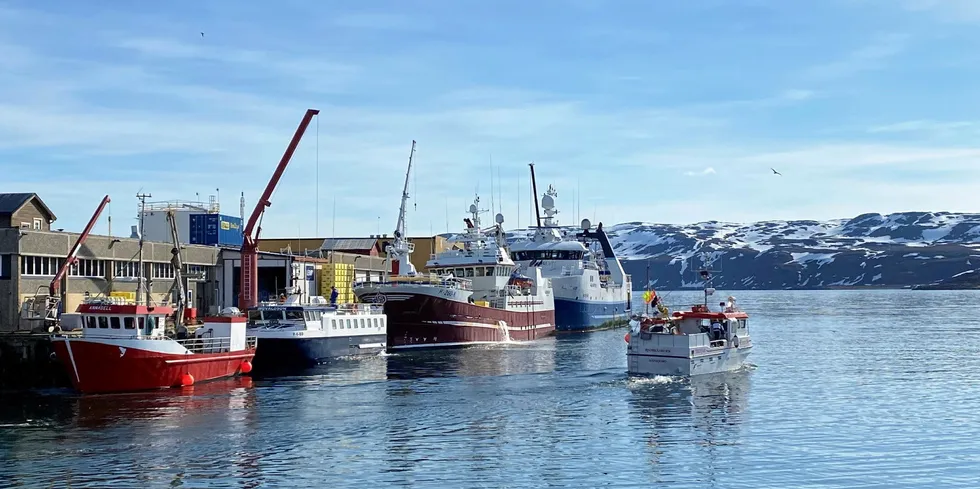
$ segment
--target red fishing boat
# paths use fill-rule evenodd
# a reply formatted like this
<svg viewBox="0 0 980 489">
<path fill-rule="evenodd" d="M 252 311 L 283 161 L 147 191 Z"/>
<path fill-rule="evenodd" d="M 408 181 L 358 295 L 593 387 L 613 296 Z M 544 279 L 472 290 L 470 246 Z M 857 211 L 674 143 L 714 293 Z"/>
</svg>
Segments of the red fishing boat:
<svg viewBox="0 0 980 489">
<path fill-rule="evenodd" d="M 80 336 L 64 334 L 52 337 L 55 354 L 65 365 L 75 389 L 83 393 L 101 393 L 134 391 L 185 386 L 204 381 L 228 377 L 251 372 L 251 361 L 255 354 L 256 340 L 245 336 L 246 318 L 238 316 L 206 318 L 192 337 L 183 339 L 170 338 L 165 333 L 165 321 L 174 311 L 169 307 L 126 303 L 111 297 L 86 301 L 76 311 L 81 315 L 83 326 Z"/>
<path fill-rule="evenodd" d="M 117 297 L 98 296 L 84 300 L 76 310 L 81 321 L 81 333 L 55 334 L 52 339 L 55 355 L 66 366 L 73 386 L 82 393 L 102 393 L 136 391 L 192 385 L 197 382 L 223 378 L 251 371 L 256 348 L 256 339 L 246 337 L 247 318 L 239 314 L 207 318 L 190 336 L 185 328 L 178 328 L 174 338 L 166 334 L 166 321 L 173 316 L 180 323 L 182 307 L 174 314 L 175 309 L 167 305 L 154 305 L 148 298 L 150 294 L 144 279 L 143 239 L 139 243 L 136 300 L 130 301 Z M 179 253 L 175 259 L 175 269 L 182 268 Z M 179 249 L 179 240 L 174 230 L 175 249 Z"/>
</svg>

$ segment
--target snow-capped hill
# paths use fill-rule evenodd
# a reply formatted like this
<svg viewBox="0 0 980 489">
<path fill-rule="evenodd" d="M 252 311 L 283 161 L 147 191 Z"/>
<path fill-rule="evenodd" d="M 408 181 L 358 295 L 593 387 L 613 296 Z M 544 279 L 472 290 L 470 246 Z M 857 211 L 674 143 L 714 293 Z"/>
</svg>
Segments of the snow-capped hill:
<svg viewBox="0 0 980 489">
<path fill-rule="evenodd" d="M 980 262 L 974 251 L 980 248 L 980 215 L 943 212 L 907 212 L 884 215 L 871 213 L 852 218 L 824 221 L 764 221 L 744 224 L 713 221 L 682 225 L 633 222 L 604 227 L 614 248 L 638 287 L 642 286 L 649 265 L 652 285 L 663 288 L 696 286 L 696 271 L 704 266 L 717 271 L 717 285 L 730 288 L 812 288 L 867 285 L 896 287 L 933 283 L 976 268 L 970 261 Z M 530 230 L 523 229 L 508 232 L 509 241 L 526 238 Z M 577 232 L 577 227 L 567 227 L 569 233 Z"/>
</svg>

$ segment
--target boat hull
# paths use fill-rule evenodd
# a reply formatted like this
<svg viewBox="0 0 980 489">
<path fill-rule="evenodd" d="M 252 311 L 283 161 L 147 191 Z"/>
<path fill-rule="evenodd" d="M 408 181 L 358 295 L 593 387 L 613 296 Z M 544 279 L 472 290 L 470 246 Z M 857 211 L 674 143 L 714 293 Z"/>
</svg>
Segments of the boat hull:
<svg viewBox="0 0 980 489">
<path fill-rule="evenodd" d="M 627 324 L 630 316 L 629 305 L 626 300 L 618 301 L 585 301 L 562 298 L 555 296 L 555 308 L 556 330 L 560 332 L 581 332 L 612 328 Z"/>
<path fill-rule="evenodd" d="M 150 390 L 181 386 L 185 373 L 193 376 L 194 383 L 234 376 L 240 373 L 243 362 L 253 360 L 255 348 L 238 351 L 201 354 L 184 354 L 156 351 L 152 348 L 162 340 L 149 340 L 120 343 L 94 341 L 81 338 L 55 337 L 52 342 L 56 356 L 65 366 L 74 388 L 81 393 L 106 393 Z"/>
<path fill-rule="evenodd" d="M 254 363 L 257 370 L 265 370 L 281 366 L 310 366 L 322 363 L 332 358 L 373 354 L 384 350 L 384 345 L 387 341 L 386 334 L 372 335 L 335 337 L 281 338 L 257 336 L 261 346 L 257 349 Z"/>
<path fill-rule="evenodd" d="M 691 376 L 731 371 L 736 370 L 744 366 L 747 357 L 751 351 L 751 347 L 733 348 L 720 348 L 715 351 L 707 352 L 694 357 L 686 356 L 673 356 L 661 353 L 637 353 L 631 352 L 627 354 L 628 373 L 634 375 L 661 376 Z"/>
<path fill-rule="evenodd" d="M 387 350 L 422 348 L 442 348 L 511 341 L 528 341 L 537 339 L 553 334 L 555 326 L 555 313 L 553 308 L 544 309 L 508 310 L 493 308 L 426 294 L 399 291 L 388 295 L 384 301 L 384 312 L 388 319 L 388 331 Z M 367 292 L 358 298 L 365 302 L 372 302 L 380 292 Z"/>
</svg>

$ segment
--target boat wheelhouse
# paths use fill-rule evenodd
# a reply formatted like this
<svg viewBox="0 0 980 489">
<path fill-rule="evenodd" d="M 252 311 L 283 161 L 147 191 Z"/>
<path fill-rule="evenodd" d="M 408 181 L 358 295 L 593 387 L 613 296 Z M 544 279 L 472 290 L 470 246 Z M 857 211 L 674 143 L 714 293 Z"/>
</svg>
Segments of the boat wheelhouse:
<svg viewBox="0 0 980 489">
<path fill-rule="evenodd" d="M 322 296 L 313 296 L 304 302 L 299 292 L 292 289 L 284 302 L 265 302 L 247 310 L 248 332 L 262 341 L 262 348 L 257 351 L 255 366 L 260 369 L 281 367 L 314 365 L 335 358 L 377 353 L 384 350 L 387 339 L 387 319 L 381 305 L 359 303 L 332 305 Z"/>
</svg>

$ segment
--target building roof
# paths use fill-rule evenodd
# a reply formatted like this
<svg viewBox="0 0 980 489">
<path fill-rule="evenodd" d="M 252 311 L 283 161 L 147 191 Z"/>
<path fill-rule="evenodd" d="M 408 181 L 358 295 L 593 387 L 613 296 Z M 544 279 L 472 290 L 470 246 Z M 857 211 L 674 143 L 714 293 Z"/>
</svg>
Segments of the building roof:
<svg viewBox="0 0 980 489">
<path fill-rule="evenodd" d="M 11 215 L 19 210 L 23 207 L 30 201 L 36 198 L 39 206 L 49 215 L 51 222 L 57 218 L 54 214 L 35 193 L 0 193 L 0 215 Z"/>
<path fill-rule="evenodd" d="M 374 238 L 325 238 L 321 246 L 321 250 L 335 250 L 339 251 L 346 250 L 368 250 L 376 246 L 378 239 Z"/>
</svg>

